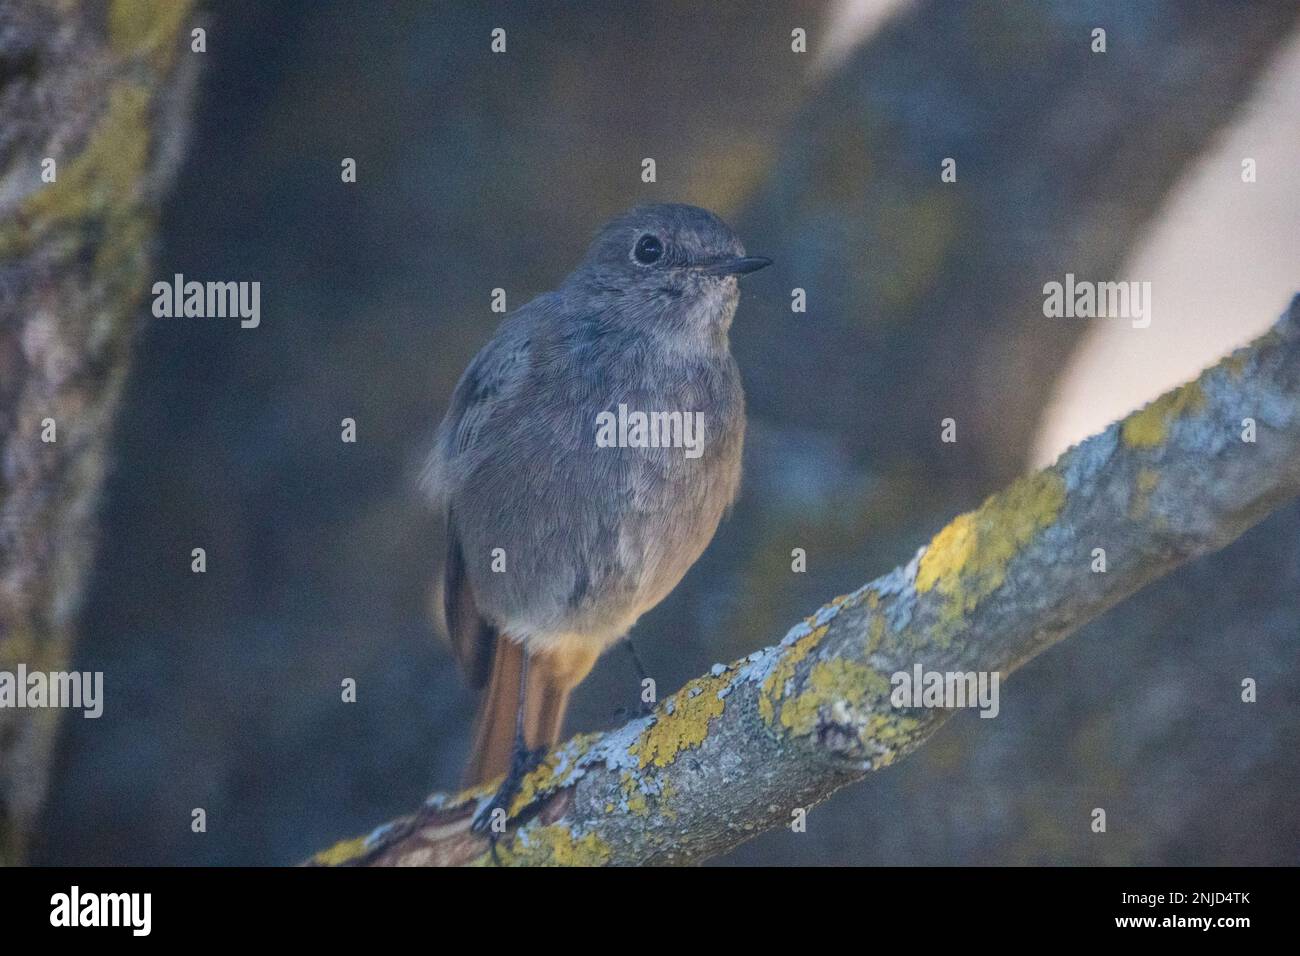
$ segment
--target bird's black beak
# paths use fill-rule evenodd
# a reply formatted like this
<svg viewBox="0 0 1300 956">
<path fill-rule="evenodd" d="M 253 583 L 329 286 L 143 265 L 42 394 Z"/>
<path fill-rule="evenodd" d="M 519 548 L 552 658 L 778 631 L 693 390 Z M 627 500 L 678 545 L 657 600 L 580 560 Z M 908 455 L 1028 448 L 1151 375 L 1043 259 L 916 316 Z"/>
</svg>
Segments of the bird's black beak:
<svg viewBox="0 0 1300 956">
<path fill-rule="evenodd" d="M 766 257 L 758 256 L 747 256 L 723 260 L 705 268 L 704 273 L 712 275 L 743 275 L 757 271 L 772 264 L 772 260 Z"/>
</svg>

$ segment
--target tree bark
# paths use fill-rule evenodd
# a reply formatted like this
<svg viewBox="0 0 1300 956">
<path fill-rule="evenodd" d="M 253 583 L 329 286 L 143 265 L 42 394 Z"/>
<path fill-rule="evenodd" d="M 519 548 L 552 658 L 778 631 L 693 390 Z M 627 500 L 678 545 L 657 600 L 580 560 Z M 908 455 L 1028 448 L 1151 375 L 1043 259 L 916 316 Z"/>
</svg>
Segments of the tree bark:
<svg viewBox="0 0 1300 956">
<path fill-rule="evenodd" d="M 497 862 L 512 865 L 692 863 L 729 850 L 760 831 L 790 822 L 792 813 L 919 748 L 955 711 L 936 708 L 898 707 L 891 703 L 891 675 L 921 665 L 926 671 L 1010 673 L 1131 594 L 1194 557 L 1222 548 L 1300 490 L 1300 299 L 1298 294 L 1273 330 L 1199 376 L 1065 453 L 1052 467 L 1020 479 L 973 511 L 951 521 L 906 565 L 821 608 L 774 645 L 694 679 L 646 716 L 609 733 L 578 736 L 555 750 L 527 778 L 510 812 L 514 825 L 497 848 Z M 491 786 L 453 796 L 434 794 L 417 813 L 316 855 L 315 864 L 441 865 L 491 862 L 486 839 L 468 832 L 469 821 L 491 794 Z M 1106 565 L 1099 571 L 1097 548 L 1104 549 Z"/>
<path fill-rule="evenodd" d="M 95 514 L 113 416 L 128 365 L 129 347 L 148 271 L 158 206 L 180 154 L 185 111 L 198 60 L 188 50 L 189 3 L 179 0 L 55 3 L 27 0 L 0 6 L 0 670 L 65 670 L 71 665 L 75 616 L 93 551 Z M 44 794 L 59 711 L 0 709 L 0 864 L 18 863 Z"/>
</svg>

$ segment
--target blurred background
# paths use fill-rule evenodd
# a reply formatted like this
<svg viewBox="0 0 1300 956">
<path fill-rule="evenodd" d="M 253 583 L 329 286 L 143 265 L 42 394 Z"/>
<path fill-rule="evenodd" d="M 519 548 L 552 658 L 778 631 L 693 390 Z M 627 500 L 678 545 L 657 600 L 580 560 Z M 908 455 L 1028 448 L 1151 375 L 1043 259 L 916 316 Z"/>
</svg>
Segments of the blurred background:
<svg viewBox="0 0 1300 956">
<path fill-rule="evenodd" d="M 746 281 L 732 340 L 749 396 L 751 428 L 742 498 L 704 558 L 632 635 L 661 692 L 770 642 L 819 604 L 905 562 L 949 517 L 1268 327 L 1300 285 L 1300 58 L 1294 2 L 871 2 L 366 4 L 229 0 L 201 9 L 208 47 L 192 100 L 189 143 L 162 215 L 152 277 L 261 281 L 261 328 L 242 331 L 234 321 L 151 319 L 146 298 L 109 457 L 97 548 L 71 665 L 105 672 L 105 716 L 62 721 L 31 861 L 50 864 L 287 864 L 414 808 L 429 791 L 457 784 L 474 704 L 425 612 L 441 532 L 413 489 L 422 455 L 462 369 L 497 326 L 490 290 L 505 287 L 512 309 L 558 282 L 605 219 L 639 201 L 685 201 L 715 209 L 776 266 Z M 1300 860 L 1300 507 L 1291 503 L 1230 547 L 1160 582 L 1015 674 L 995 722 L 961 714 L 916 754 L 817 807 L 805 833 L 768 832 L 716 864 L 1281 864 Z M 1152 324 L 1043 317 L 1042 285 L 1069 272 L 1083 279 L 1152 282 Z M 615 649 L 576 693 L 569 731 L 609 728 L 637 701 L 637 672 Z M 1105 806 L 1109 833 L 1090 833 L 1088 812 Z M 1259 703 L 1240 703 L 1241 678 L 1258 680 Z M 207 574 L 190 573 L 191 548 L 207 549 Z M 790 573 L 793 547 L 808 550 L 808 573 Z M 488 51 L 494 27 L 507 30 L 507 54 Z M 958 420 L 957 444 L 939 441 L 944 417 Z M 357 183 L 340 182 L 342 158 L 357 159 Z M 339 441 L 341 419 L 356 419 L 357 443 Z M 190 832 L 194 807 L 207 810 L 208 833 Z M 791 313 L 792 288 L 807 290 L 807 313 Z M 791 52 L 792 29 L 807 30 L 808 53 Z M 657 183 L 640 181 L 642 158 L 656 159 Z M 357 703 L 340 702 L 343 679 L 357 680 Z M 944 158 L 956 158 L 957 182 L 940 182 Z M 1242 182 L 1242 159 L 1256 160 L 1257 181 Z M 1091 51 L 1096 27 L 1106 29 L 1106 52 Z"/>
</svg>

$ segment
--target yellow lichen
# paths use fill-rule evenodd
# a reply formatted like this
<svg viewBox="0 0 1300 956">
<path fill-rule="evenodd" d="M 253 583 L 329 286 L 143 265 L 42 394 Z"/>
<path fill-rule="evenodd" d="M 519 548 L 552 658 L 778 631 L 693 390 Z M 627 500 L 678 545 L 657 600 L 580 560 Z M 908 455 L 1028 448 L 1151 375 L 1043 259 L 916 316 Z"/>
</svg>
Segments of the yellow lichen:
<svg viewBox="0 0 1300 956">
<path fill-rule="evenodd" d="M 556 753 L 552 752 L 520 781 L 519 788 L 511 804 L 509 815 L 512 818 L 529 806 L 543 793 L 547 792 L 554 780 L 557 757 Z"/>
<path fill-rule="evenodd" d="M 461 790 L 449 799 L 446 805 L 450 807 L 458 806 L 491 795 L 499 788 L 500 778 L 492 780 L 483 782 Z"/>
<path fill-rule="evenodd" d="M 145 58 L 161 71 L 167 71 L 184 42 L 181 27 L 190 12 L 190 0 L 114 0 L 108 11 L 108 32 L 111 48 L 119 55 Z"/>
<path fill-rule="evenodd" d="M 718 696 L 729 685 L 733 675 L 728 672 L 717 677 L 707 676 L 691 680 L 657 709 L 654 722 L 629 749 L 629 755 L 637 757 L 640 768 L 652 765 L 661 767 L 671 765 L 681 750 L 698 747 L 705 740 L 710 722 L 724 712 L 725 701 Z"/>
<path fill-rule="evenodd" d="M 40 652 L 41 644 L 36 640 L 34 631 L 27 627 L 18 627 L 5 632 L 4 639 L 0 644 L 0 667 L 10 671 L 20 662 L 26 662 L 31 669 L 35 667 L 32 662 Z"/>
<path fill-rule="evenodd" d="M 661 783 L 657 801 L 657 809 L 663 817 L 671 821 L 677 819 L 677 812 L 668 805 L 669 801 L 676 795 L 677 791 L 671 779 L 664 779 Z"/>
<path fill-rule="evenodd" d="M 770 726 L 774 720 L 776 705 L 785 692 L 785 685 L 794 675 L 797 667 L 818 644 L 827 632 L 829 626 L 823 625 L 812 630 L 784 650 L 780 659 L 760 687 L 758 706 L 761 717 Z"/>
<path fill-rule="evenodd" d="M 890 714 L 875 714 L 870 717 L 862 734 L 863 738 L 877 743 L 888 744 L 896 744 L 910 736 L 921 724 L 917 719 L 889 713 Z"/>
<path fill-rule="evenodd" d="M 1159 483 L 1159 473 L 1152 469 L 1143 467 L 1139 471 L 1136 478 L 1136 491 L 1131 499 L 1128 511 L 1128 516 L 1133 519 L 1138 520 L 1145 518 L 1149 510 L 1151 494 Z"/>
<path fill-rule="evenodd" d="M 676 792 L 671 779 L 655 780 L 651 778 L 644 780 L 640 779 L 633 773 L 624 771 L 621 775 L 620 782 L 623 798 L 620 805 L 625 812 L 638 816 L 645 816 L 654 811 L 669 819 L 676 819 L 676 813 L 665 805 Z M 606 804 L 606 812 L 611 812 L 614 808 L 614 803 Z M 644 789 L 648 785 L 654 789 Z"/>
<path fill-rule="evenodd" d="M 559 823 L 551 825 L 531 828 L 521 831 L 509 844 L 499 843 L 497 849 L 500 862 L 505 865 L 514 864 L 532 866 L 603 866 L 609 863 L 611 853 L 609 845 L 594 832 L 575 837 L 569 827 Z M 491 853 L 486 853 L 475 861 L 475 865 L 487 866 L 494 864 Z"/>
<path fill-rule="evenodd" d="M 856 709 L 889 692 L 889 680 L 873 669 L 855 661 L 834 659 L 819 662 L 813 667 L 800 694 L 782 704 L 780 718 L 781 724 L 797 734 L 805 735 L 817 728 L 819 709 L 843 702 Z"/>
<path fill-rule="evenodd" d="M 39 630 L 21 622 L 0 636 L 0 670 L 14 670 L 20 663 L 25 664 L 29 673 L 40 671 L 62 671 L 68 669 L 70 648 L 66 636 L 57 631 Z M 43 719 L 36 712 L 32 715 L 31 720 Z"/>
<path fill-rule="evenodd" d="M 342 841 L 333 846 L 316 854 L 313 858 L 313 862 L 325 866 L 339 866 L 361 856 L 366 851 L 366 840 L 363 836 Z"/>
<path fill-rule="evenodd" d="M 147 63 L 159 76 L 166 73 L 183 42 L 181 27 L 191 8 L 190 0 L 115 0 L 106 15 L 111 52 L 131 62 L 106 78 L 107 96 L 103 110 L 82 145 L 68 144 L 77 151 L 60 160 L 58 179 L 26 197 L 13 219 L 14 227 L 0 230 L 0 257 L 24 253 L 49 226 L 92 219 L 109 228 L 97 239 L 97 264 L 108 269 L 143 259 L 149 227 L 143 220 L 142 190 L 152 142 L 151 129 L 152 87 L 158 80 L 135 67 Z M 91 229 L 87 235 L 98 238 L 102 233 Z"/>
<path fill-rule="evenodd" d="M 1125 445 L 1132 448 L 1152 448 L 1160 445 L 1166 440 L 1170 424 L 1187 412 L 1199 410 L 1204 404 L 1204 393 L 1198 380 L 1166 393 L 1139 411 L 1128 416 L 1122 424 L 1121 433 Z"/>
<path fill-rule="evenodd" d="M 104 265 L 115 265 L 127 256 L 120 240 L 136 241 L 136 253 L 145 248 L 138 243 L 139 231 L 131 228 L 132 220 L 141 215 L 136 201 L 149 150 L 149 92 L 137 84 L 122 82 L 110 92 L 107 107 L 82 151 L 61 170 L 58 181 L 44 186 L 25 200 L 16 218 L 21 228 L 0 236 L 0 255 L 22 254 L 48 227 L 91 219 L 101 220 L 112 231 L 112 238 L 99 244 L 98 260 Z"/>
<path fill-rule="evenodd" d="M 865 653 L 869 655 L 875 651 L 879 646 L 886 630 L 886 620 L 882 614 L 877 614 L 872 617 L 868 627 L 868 632 Z"/>
<path fill-rule="evenodd" d="M 940 611 L 938 626 L 933 635 L 942 645 L 958 628 L 962 619 L 1003 583 L 1008 563 L 1036 534 L 1054 522 L 1065 502 L 1065 484 L 1060 475 L 1050 470 L 1022 478 L 1003 491 L 991 497 L 976 511 L 959 516 L 935 536 L 920 560 L 915 587 L 922 594 L 935 590 L 946 599 Z"/>
<path fill-rule="evenodd" d="M 621 774 L 620 782 L 627 810 L 634 815 L 643 816 L 648 812 L 648 804 L 645 794 L 641 791 L 636 777 L 628 771 Z"/>
</svg>

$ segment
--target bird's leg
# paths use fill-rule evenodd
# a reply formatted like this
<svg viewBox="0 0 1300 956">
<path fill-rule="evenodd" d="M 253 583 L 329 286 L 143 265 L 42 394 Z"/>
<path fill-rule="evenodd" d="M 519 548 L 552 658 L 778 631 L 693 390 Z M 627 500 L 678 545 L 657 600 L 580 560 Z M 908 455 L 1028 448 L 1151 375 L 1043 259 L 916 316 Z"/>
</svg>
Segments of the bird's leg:
<svg viewBox="0 0 1300 956">
<path fill-rule="evenodd" d="M 634 667 L 637 673 L 638 683 L 638 698 L 639 704 L 638 708 L 640 715 L 644 716 L 653 712 L 655 706 L 654 702 L 645 700 L 642 695 L 645 682 L 649 677 L 648 672 L 634 646 L 630 637 L 626 637 L 623 642 L 627 649 Z M 631 716 L 631 710 L 627 708 L 619 708 L 619 716 Z"/>
<path fill-rule="evenodd" d="M 536 765 L 545 752 L 544 746 L 530 751 L 527 745 L 525 730 L 526 698 L 530 655 L 525 651 L 522 657 L 514 742 L 510 766 L 501 784 L 490 801 L 476 816 L 471 826 L 471 831 L 477 834 L 487 833 L 494 863 L 499 863 L 496 845 L 502 834 L 509 819 L 510 806 L 521 787 L 523 779 Z"/>
</svg>

